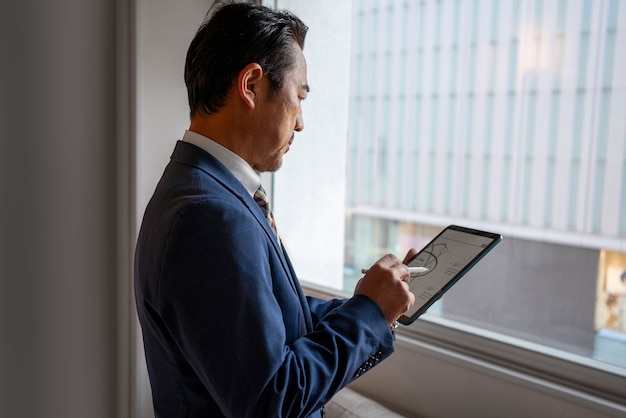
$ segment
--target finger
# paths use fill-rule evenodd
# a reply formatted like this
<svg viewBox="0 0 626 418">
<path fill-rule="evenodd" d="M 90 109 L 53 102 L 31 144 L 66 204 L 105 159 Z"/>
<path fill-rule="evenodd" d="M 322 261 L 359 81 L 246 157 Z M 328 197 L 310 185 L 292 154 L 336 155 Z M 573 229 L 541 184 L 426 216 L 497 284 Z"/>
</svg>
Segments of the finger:
<svg viewBox="0 0 626 418">
<path fill-rule="evenodd" d="M 414 258 L 416 254 L 417 256 L 418 250 L 414 248 L 411 248 L 407 253 L 403 260 L 403 263 L 406 264 L 413 258 Z"/>
<path fill-rule="evenodd" d="M 371 269 L 378 268 L 382 267 L 388 269 L 393 269 L 402 264 L 399 259 L 395 255 L 391 254 L 387 254 L 380 259 L 373 265 L 369 268 L 362 268 L 361 271 L 362 274 L 367 274 Z"/>
<path fill-rule="evenodd" d="M 414 305 L 415 301 L 415 296 L 413 292 L 409 291 L 409 305 L 407 309 L 407 311 Z"/>
<path fill-rule="evenodd" d="M 398 264 L 400 263 L 400 259 L 393 254 L 387 254 L 381 258 L 376 264 L 378 264 L 385 267 L 392 268 Z"/>
<path fill-rule="evenodd" d="M 398 268 L 402 269 L 402 272 L 400 277 L 403 282 L 405 283 L 409 283 L 410 281 L 410 273 L 407 266 L 404 264 L 400 264 L 399 263 Z"/>
</svg>

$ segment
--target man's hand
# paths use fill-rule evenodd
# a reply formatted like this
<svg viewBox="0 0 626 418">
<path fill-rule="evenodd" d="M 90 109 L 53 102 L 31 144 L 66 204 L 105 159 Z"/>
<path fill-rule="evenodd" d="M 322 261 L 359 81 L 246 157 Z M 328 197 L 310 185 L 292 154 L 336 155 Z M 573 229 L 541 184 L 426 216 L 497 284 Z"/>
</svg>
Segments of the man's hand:
<svg viewBox="0 0 626 418">
<path fill-rule="evenodd" d="M 355 295 L 360 294 L 367 296 L 377 304 L 383 313 L 390 326 L 413 305 L 415 298 L 414 294 L 409 291 L 409 284 L 410 275 L 407 267 L 403 262 L 407 262 L 417 254 L 417 250 L 411 249 L 407 254 L 402 262 L 394 255 L 388 254 L 375 263 L 359 281 L 356 286 L 354 293 Z"/>
</svg>

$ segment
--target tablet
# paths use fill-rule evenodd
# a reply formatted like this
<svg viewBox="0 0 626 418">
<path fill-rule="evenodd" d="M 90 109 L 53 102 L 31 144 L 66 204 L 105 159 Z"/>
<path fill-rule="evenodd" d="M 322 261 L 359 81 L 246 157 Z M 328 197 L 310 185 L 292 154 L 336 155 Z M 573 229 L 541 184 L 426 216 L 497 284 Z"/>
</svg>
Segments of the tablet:
<svg viewBox="0 0 626 418">
<path fill-rule="evenodd" d="M 412 323 L 420 316 L 496 245 L 503 239 L 500 234 L 476 230 L 454 225 L 449 225 L 430 242 L 412 259 L 406 264 L 410 267 L 427 267 L 428 271 L 420 273 L 411 273 L 409 288 L 415 294 L 415 303 L 404 315 L 399 318 L 398 322 L 404 325 L 408 325 Z"/>
</svg>

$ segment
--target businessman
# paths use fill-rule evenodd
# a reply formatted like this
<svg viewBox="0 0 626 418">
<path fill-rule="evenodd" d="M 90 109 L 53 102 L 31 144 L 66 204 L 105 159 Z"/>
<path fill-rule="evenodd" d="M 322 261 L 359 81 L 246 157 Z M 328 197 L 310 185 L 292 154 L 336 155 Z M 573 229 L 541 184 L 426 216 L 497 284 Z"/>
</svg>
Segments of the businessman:
<svg viewBox="0 0 626 418">
<path fill-rule="evenodd" d="M 408 288 L 409 269 L 392 254 L 382 258 L 361 278 L 351 299 L 326 301 L 304 296 L 277 229 L 263 192 L 259 173 L 277 171 L 294 140 L 294 133 L 304 129 L 301 104 L 309 92 L 303 48 L 307 27 L 292 13 L 247 4 L 232 4 L 219 7 L 198 31 L 187 52 L 185 71 L 191 118 L 191 125 L 177 145 L 146 209 L 136 247 L 135 268 L 136 299 L 156 417 L 322 417 L 324 404 L 338 391 L 391 354 L 395 346 L 391 326 L 415 301 Z M 404 260 L 416 254 L 413 248 Z"/>
</svg>

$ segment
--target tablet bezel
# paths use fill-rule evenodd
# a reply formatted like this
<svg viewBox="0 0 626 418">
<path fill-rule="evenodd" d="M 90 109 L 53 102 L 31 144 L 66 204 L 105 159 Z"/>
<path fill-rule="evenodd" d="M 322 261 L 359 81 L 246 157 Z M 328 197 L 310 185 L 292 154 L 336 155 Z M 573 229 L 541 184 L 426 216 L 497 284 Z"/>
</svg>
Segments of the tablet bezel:
<svg viewBox="0 0 626 418">
<path fill-rule="evenodd" d="M 410 316 L 402 315 L 398 320 L 399 324 L 410 325 L 419 317 L 426 312 L 429 307 L 440 298 L 462 277 L 480 260 L 498 244 L 503 239 L 500 234 L 469 228 L 457 225 L 450 225 L 445 228 L 426 245 L 406 265 L 410 265 L 411 261 L 418 257 L 422 252 L 448 231 L 452 230 L 488 238 L 493 240 L 485 247 L 471 260 L 463 267 L 440 289 L 414 313 Z"/>
</svg>

